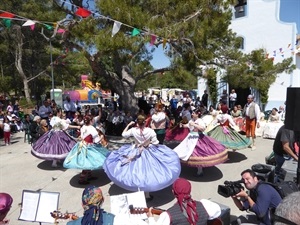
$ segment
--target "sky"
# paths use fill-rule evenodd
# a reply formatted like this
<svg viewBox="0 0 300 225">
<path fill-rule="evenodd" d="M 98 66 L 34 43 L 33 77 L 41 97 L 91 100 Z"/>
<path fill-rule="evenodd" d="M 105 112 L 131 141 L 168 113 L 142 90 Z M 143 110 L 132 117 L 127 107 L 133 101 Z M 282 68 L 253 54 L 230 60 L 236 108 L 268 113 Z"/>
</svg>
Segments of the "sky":
<svg viewBox="0 0 300 225">
<path fill-rule="evenodd" d="M 300 0 L 281 0 L 280 3 L 280 12 L 279 19 L 284 22 L 295 22 L 297 25 L 297 30 L 299 35 L 300 33 Z M 154 54 L 153 60 L 151 62 L 152 66 L 157 69 L 166 67 L 170 65 L 170 62 L 167 57 L 164 56 L 162 46 L 161 44 L 156 50 Z"/>
</svg>

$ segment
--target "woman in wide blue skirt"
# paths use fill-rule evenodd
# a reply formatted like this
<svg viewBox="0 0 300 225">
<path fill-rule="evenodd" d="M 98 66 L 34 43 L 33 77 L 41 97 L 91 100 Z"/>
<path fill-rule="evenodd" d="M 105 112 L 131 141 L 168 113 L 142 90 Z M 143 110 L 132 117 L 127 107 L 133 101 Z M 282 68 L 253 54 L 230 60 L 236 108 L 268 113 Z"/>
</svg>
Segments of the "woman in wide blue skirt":
<svg viewBox="0 0 300 225">
<path fill-rule="evenodd" d="M 111 180 L 117 185 L 127 190 L 133 191 L 137 191 L 139 190 L 147 192 L 157 191 L 169 186 L 178 178 L 181 170 L 180 161 L 176 153 L 166 146 L 164 145 L 159 145 L 156 135 L 153 129 L 144 126 L 145 121 L 145 117 L 139 114 L 137 121 L 137 127 L 128 128 L 136 123 L 131 121 L 124 130 L 122 136 L 126 138 L 133 136 L 135 140 L 135 144 L 126 144 L 117 150 L 112 152 L 107 158 L 103 166 L 106 173 Z"/>
</svg>

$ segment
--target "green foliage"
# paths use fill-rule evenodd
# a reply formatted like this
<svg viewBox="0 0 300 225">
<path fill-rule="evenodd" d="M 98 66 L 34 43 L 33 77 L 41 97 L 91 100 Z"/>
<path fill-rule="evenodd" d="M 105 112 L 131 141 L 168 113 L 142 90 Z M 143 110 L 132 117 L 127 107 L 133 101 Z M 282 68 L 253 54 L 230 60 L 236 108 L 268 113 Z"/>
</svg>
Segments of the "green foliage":
<svg viewBox="0 0 300 225">
<path fill-rule="evenodd" d="M 212 101 L 213 105 L 216 105 L 217 101 L 217 74 L 215 69 L 211 68 L 207 70 L 205 74 L 205 78 L 207 79 L 207 83 L 209 88 L 210 97 Z"/>
<path fill-rule="evenodd" d="M 12 84 L 12 77 L 6 76 L 0 76 L 0 93 L 4 93 L 8 94 L 13 87 Z"/>
<path fill-rule="evenodd" d="M 265 52 L 261 50 L 254 51 L 247 55 L 243 55 L 238 49 L 242 41 L 228 28 L 232 15 L 230 6 L 236 4 L 236 0 L 217 0 L 209 1 L 189 0 L 185 1 L 179 0 L 150 0 L 146 1 L 126 0 L 107 0 L 95 1 L 102 16 L 83 18 L 76 16 L 69 3 L 75 3 L 82 7 L 86 0 L 66 0 L 64 5 L 61 0 L 47 0 L 43 1 L 27 0 L 22 1 L 14 0 L 2 0 L 3 5 L 2 10 L 14 12 L 23 17 L 41 21 L 60 21 L 66 18 L 67 12 L 69 21 L 63 25 L 67 31 L 63 36 L 57 35 L 50 41 L 54 48 L 50 48 L 49 42 L 39 33 L 44 25 L 37 24 L 35 32 L 26 27 L 21 28 L 22 21 L 13 21 L 13 25 L 20 26 L 24 40 L 22 65 L 24 72 L 29 79 L 45 69 L 47 74 L 51 74 L 50 57 L 52 53 L 54 78 L 56 86 L 69 88 L 79 85 L 80 74 L 91 74 L 94 82 L 100 82 L 103 87 L 111 89 L 120 95 L 133 90 L 146 89 L 151 86 L 170 87 L 176 87 L 184 89 L 194 89 L 197 84 L 196 75 L 199 75 L 199 65 L 216 65 L 227 70 L 224 80 L 234 87 L 246 88 L 251 87 L 258 89 L 264 102 L 267 98 L 267 91 L 276 78 L 277 74 L 287 69 L 292 70 L 291 59 L 284 60 L 281 64 L 273 65 L 272 60 L 265 58 Z M 15 29 L 8 29 L 0 22 L 0 60 L 5 76 L 16 74 L 17 70 L 11 66 L 15 59 L 16 41 Z M 171 67 L 166 69 L 163 75 L 153 69 L 150 63 L 153 57 L 153 48 L 149 48 L 150 34 L 157 35 L 155 46 L 166 44 L 165 53 L 171 60 Z M 51 81 L 49 76 L 42 75 L 30 83 L 30 87 L 37 96 L 51 88 Z M 207 75 L 212 102 L 217 102 L 216 77 L 216 71 L 209 69 Z M 112 38 L 111 34 L 114 21 L 122 22 L 121 30 Z M 124 67 L 130 76 L 131 84 L 124 82 Z M 131 33 L 133 28 L 140 29 L 140 35 L 132 37 Z M 53 34 L 53 30 L 44 29 L 45 36 L 49 37 Z M 20 93 L 22 89 L 22 82 L 15 82 Z M 116 80 L 120 82 L 116 86 Z M 44 22 L 48 25 L 54 24 Z"/>
<path fill-rule="evenodd" d="M 156 45 L 162 45 L 165 39 L 169 47 L 166 51 L 166 55 L 172 60 L 172 66 L 174 71 L 179 71 L 181 75 L 191 74 L 195 75 L 197 69 L 204 61 L 208 62 L 219 56 L 221 52 L 229 46 L 234 46 L 234 36 L 228 28 L 231 17 L 231 10 L 228 6 L 235 1 L 199 1 L 195 0 L 183 1 L 178 0 L 174 1 L 169 1 L 165 0 L 161 1 L 154 0 L 144 1 L 105 0 L 97 2 L 102 15 L 112 18 L 113 20 L 107 20 L 103 17 L 86 19 L 79 21 L 73 26 L 69 28 L 70 35 L 68 41 L 71 42 L 80 41 L 83 45 L 84 51 L 94 46 L 99 63 L 106 71 L 113 72 L 121 77 L 121 65 L 128 65 L 131 69 L 131 75 L 135 77 L 141 75 L 147 70 L 151 69 L 150 62 L 153 56 L 152 49 L 144 47 L 149 43 L 151 33 L 157 35 L 157 40 Z M 111 37 L 112 27 L 115 20 L 123 23 L 119 32 L 113 37 Z M 131 36 L 131 32 L 134 27 L 140 30 L 141 34 L 134 37 Z M 179 81 L 176 86 L 181 85 L 182 79 L 176 79 Z"/>
<path fill-rule="evenodd" d="M 229 85 L 236 87 L 245 88 L 251 87 L 259 90 L 262 104 L 267 103 L 268 97 L 268 91 L 272 83 L 274 83 L 278 74 L 284 72 L 290 73 L 294 68 L 295 70 L 295 65 L 292 65 L 292 58 L 285 59 L 280 63 L 274 64 L 272 58 L 266 58 L 266 51 L 262 49 L 258 49 L 260 50 L 255 50 L 250 53 L 245 55 L 240 59 L 238 63 L 233 63 L 227 67 L 227 74 L 224 78 L 225 81 L 229 83 Z"/>
<path fill-rule="evenodd" d="M 91 71 L 86 59 L 82 55 L 79 57 L 79 52 L 75 53 L 65 54 L 66 49 L 61 44 L 61 35 L 57 35 L 51 40 L 52 48 L 50 48 L 49 42 L 41 34 L 42 29 L 45 36 L 49 38 L 53 35 L 54 29 L 47 30 L 46 26 L 54 26 L 54 22 L 60 21 L 66 17 L 66 13 L 59 8 L 52 0 L 39 1 L 31 0 L 17 1 L 19 0 L 1 0 L 1 10 L 5 10 L 16 14 L 19 16 L 32 19 L 41 22 L 37 22 L 33 31 L 28 27 L 22 27 L 22 24 L 26 21 L 12 20 L 12 27 L 8 30 L 0 21 L 0 60 L 4 75 L 9 76 L 14 75 L 11 83 L 16 91 L 17 95 L 23 95 L 23 84 L 22 77 L 18 75 L 19 71 L 15 68 L 16 48 L 20 41 L 17 37 L 17 29 L 21 30 L 23 40 L 22 49 L 22 69 L 27 79 L 34 77 L 38 74 L 46 69 L 45 73 L 29 82 L 29 87 L 31 91 L 31 95 L 35 95 L 37 98 L 51 88 L 51 69 L 50 56 L 52 53 L 55 86 L 59 87 L 64 83 L 68 86 L 72 86 L 78 83 L 74 75 L 79 76 L 77 75 L 83 73 L 85 74 Z M 78 62 L 74 63 L 73 57 L 77 58 Z"/>
<path fill-rule="evenodd" d="M 153 74 L 152 76 L 148 76 L 145 80 L 142 80 L 137 83 L 136 89 L 137 91 L 148 90 L 146 89 L 152 87 L 169 88 L 179 88 L 185 90 L 189 90 L 196 89 L 197 87 L 197 78 L 192 74 L 184 70 L 180 71 L 173 70 L 162 73 Z"/>
</svg>

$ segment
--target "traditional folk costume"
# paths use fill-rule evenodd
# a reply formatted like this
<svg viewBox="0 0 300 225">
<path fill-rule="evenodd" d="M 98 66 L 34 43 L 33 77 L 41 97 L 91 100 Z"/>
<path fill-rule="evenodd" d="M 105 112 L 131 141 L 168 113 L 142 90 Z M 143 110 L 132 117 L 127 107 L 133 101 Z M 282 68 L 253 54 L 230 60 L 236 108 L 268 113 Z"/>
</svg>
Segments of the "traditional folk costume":
<svg viewBox="0 0 300 225">
<path fill-rule="evenodd" d="M 165 144 L 168 145 L 167 143 L 178 143 L 182 141 L 188 135 L 189 131 L 189 129 L 184 127 L 180 127 L 179 123 L 175 123 L 175 121 L 174 120 L 170 120 L 170 123 L 168 129 L 166 129 Z M 185 120 L 180 121 L 180 123 L 188 123 L 188 121 L 187 119 Z"/>
<path fill-rule="evenodd" d="M 134 127 L 128 130 L 129 124 L 122 133 L 123 138 L 128 138 L 133 136 L 135 140 L 135 144 L 126 144 L 117 150 L 112 152 L 107 158 L 103 167 L 109 178 L 117 185 L 127 190 L 133 191 L 137 191 L 139 190 L 147 192 L 157 191 L 169 186 L 177 179 L 181 171 L 180 161 L 176 153 L 166 146 L 164 145 L 159 145 L 156 134 L 153 129 L 146 127 Z"/>
<path fill-rule="evenodd" d="M 157 138 L 159 142 L 159 144 L 163 144 L 164 138 L 165 140 L 166 130 L 166 124 L 167 120 L 165 112 L 161 111 L 158 111 L 152 115 L 152 119 L 150 123 L 151 128 L 154 129 L 155 133 L 157 134 Z M 156 109 L 161 110 L 163 110 L 162 109 L 159 103 L 157 107 L 156 105 Z"/>
<path fill-rule="evenodd" d="M 197 167 L 198 169 L 197 175 L 202 176 L 202 167 L 208 167 L 216 165 L 222 163 L 226 161 L 228 157 L 227 151 L 225 147 L 217 141 L 212 138 L 205 135 L 199 130 L 205 130 L 205 124 L 203 120 L 199 118 L 192 118 L 187 125 L 190 131 L 188 135 L 174 150 L 178 155 L 182 163 L 187 165 L 191 167 Z"/>
<path fill-rule="evenodd" d="M 196 201 L 192 198 L 191 193 L 191 183 L 183 178 L 179 178 L 174 182 L 172 191 L 177 201 L 175 204 L 164 212 L 161 213 L 157 221 L 156 222 L 152 214 L 148 219 L 149 225 L 168 224 L 178 224 L 183 225 L 187 224 L 192 225 L 204 225 L 209 224 L 207 220 L 212 220 L 218 218 L 221 214 L 221 210 L 220 206 L 216 203 L 206 199 L 201 199 L 200 201 Z M 211 224 L 215 224 L 213 221 Z"/>
<path fill-rule="evenodd" d="M 91 125 L 84 125 L 81 129 L 81 141 L 76 144 L 72 149 L 64 161 L 63 166 L 68 169 L 83 169 L 80 179 L 79 183 L 85 184 L 91 176 L 91 170 L 101 169 L 108 154 L 109 150 L 105 148 L 100 144 L 101 140 L 99 135 L 97 129 Z"/>
<path fill-rule="evenodd" d="M 57 160 L 62 160 L 66 158 L 70 151 L 75 145 L 76 141 L 68 135 L 65 131 L 69 125 L 65 121 L 55 115 L 50 121 L 50 125 L 53 126 L 51 130 L 43 134 L 32 146 L 31 152 L 35 157 L 40 158 L 46 160 L 53 160 L 52 166 L 55 167 L 57 166 L 56 163 Z"/>
<path fill-rule="evenodd" d="M 235 127 L 236 125 L 233 120 L 231 116 L 225 113 L 218 115 L 215 120 L 214 123 L 219 123 L 219 125 L 217 126 L 212 130 L 207 133 L 209 136 L 217 140 L 221 143 L 227 148 L 232 149 L 234 150 L 247 148 L 251 143 L 251 141 L 249 138 L 245 138 L 234 129 L 231 127 Z"/>
</svg>

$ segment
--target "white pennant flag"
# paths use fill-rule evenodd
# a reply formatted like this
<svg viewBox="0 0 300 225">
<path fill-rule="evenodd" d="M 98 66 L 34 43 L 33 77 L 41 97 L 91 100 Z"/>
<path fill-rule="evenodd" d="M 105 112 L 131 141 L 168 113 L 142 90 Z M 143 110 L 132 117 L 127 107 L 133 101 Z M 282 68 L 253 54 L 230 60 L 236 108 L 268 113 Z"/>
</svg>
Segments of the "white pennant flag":
<svg viewBox="0 0 300 225">
<path fill-rule="evenodd" d="M 27 20 L 22 26 L 30 26 L 35 25 L 35 22 L 31 20 Z"/>
<path fill-rule="evenodd" d="M 117 21 L 115 21 L 113 27 L 112 33 L 112 37 L 119 31 L 122 24 L 123 23 L 121 23 Z"/>
</svg>

